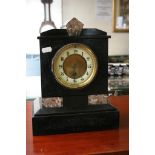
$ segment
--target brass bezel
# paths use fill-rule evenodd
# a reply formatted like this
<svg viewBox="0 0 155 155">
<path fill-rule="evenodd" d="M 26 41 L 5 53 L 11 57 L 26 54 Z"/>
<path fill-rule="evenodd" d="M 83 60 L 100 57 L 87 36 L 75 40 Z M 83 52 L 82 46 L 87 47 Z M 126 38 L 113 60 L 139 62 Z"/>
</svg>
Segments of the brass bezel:
<svg viewBox="0 0 155 155">
<path fill-rule="evenodd" d="M 97 59 L 95 55 L 91 49 L 87 46 L 83 44 L 79 43 L 71 43 L 66 45 L 65 45 L 57 51 L 54 57 L 53 58 L 51 65 L 51 69 L 54 75 L 57 82 L 61 85 L 67 88 L 72 89 L 78 89 L 83 88 L 90 84 L 93 80 L 94 79 L 97 72 L 98 64 Z M 83 50 L 87 52 L 90 56 L 92 60 L 93 64 L 93 70 L 91 74 L 86 81 L 79 83 L 74 84 L 70 84 L 63 80 L 60 80 L 57 71 L 58 73 L 58 69 L 55 64 L 56 64 L 59 57 L 63 52 L 70 48 L 74 48 L 75 46 L 82 49 Z"/>
</svg>

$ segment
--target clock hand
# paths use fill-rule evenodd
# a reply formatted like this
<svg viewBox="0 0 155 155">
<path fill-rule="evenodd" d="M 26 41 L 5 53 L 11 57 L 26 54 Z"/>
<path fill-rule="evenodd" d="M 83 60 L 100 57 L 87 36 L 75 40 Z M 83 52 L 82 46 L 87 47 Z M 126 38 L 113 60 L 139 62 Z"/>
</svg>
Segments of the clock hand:
<svg viewBox="0 0 155 155">
<path fill-rule="evenodd" d="M 75 64 L 72 65 L 73 73 L 72 71 L 72 76 L 75 80 L 77 74 L 76 71 L 77 65 Z"/>
</svg>

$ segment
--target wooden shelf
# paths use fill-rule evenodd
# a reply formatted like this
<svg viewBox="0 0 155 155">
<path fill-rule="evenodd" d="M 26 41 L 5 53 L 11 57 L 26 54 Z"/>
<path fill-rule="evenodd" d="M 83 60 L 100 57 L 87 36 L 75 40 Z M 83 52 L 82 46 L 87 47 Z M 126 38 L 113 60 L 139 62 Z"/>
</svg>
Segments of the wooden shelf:
<svg viewBox="0 0 155 155">
<path fill-rule="evenodd" d="M 86 155 L 90 154 L 93 155 L 97 154 L 108 155 L 128 155 L 129 153 L 129 97 L 127 96 L 111 96 L 110 95 L 109 100 L 115 107 L 117 107 L 120 112 L 120 127 L 119 129 L 115 129 L 102 131 L 96 131 L 77 133 L 62 134 L 43 136 L 33 136 L 32 133 L 32 102 L 28 101 L 26 105 L 26 114 L 27 112 L 26 121 L 26 154 L 29 155 L 37 155 L 41 154 L 50 155 Z"/>
</svg>

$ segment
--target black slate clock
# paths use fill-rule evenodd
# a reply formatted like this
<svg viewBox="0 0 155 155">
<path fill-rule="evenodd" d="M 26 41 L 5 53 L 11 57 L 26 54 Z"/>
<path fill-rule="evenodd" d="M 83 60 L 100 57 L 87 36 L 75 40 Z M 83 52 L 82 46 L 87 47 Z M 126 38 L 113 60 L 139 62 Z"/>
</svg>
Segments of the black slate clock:
<svg viewBox="0 0 155 155">
<path fill-rule="evenodd" d="M 41 101 L 35 101 L 34 104 L 32 121 L 33 125 L 33 134 L 36 135 L 53 134 L 58 133 L 75 132 L 93 130 L 99 130 L 106 129 L 115 128 L 119 126 L 119 112 L 111 104 L 93 105 L 88 105 L 88 95 L 101 94 L 108 94 L 108 41 L 109 37 L 106 32 L 96 29 L 83 29 L 80 36 L 68 36 L 66 29 L 54 29 L 42 33 L 38 38 L 40 41 L 40 50 L 41 72 L 41 84 L 42 98 L 57 97 L 63 97 L 63 106 L 60 108 L 47 108 L 42 105 Z"/>
</svg>

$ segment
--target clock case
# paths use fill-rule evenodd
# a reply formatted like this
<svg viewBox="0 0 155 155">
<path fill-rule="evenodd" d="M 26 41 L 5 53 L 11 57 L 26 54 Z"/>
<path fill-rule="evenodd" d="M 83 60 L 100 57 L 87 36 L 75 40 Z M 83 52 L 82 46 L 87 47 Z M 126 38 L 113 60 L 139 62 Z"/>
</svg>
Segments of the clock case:
<svg viewBox="0 0 155 155">
<path fill-rule="evenodd" d="M 68 36 L 67 29 L 54 29 L 42 33 L 38 38 L 40 41 L 40 54 L 41 76 L 41 84 L 42 98 L 59 97 L 63 97 L 63 106 L 58 108 L 48 108 L 44 107 L 42 103 L 42 99 L 36 99 L 33 104 L 33 114 L 32 119 L 33 131 L 33 135 L 41 135 L 61 133 L 74 132 L 86 131 L 93 130 L 101 130 L 115 128 L 119 127 L 119 113 L 115 107 L 110 104 L 92 105 L 88 104 L 88 95 L 103 94 L 108 94 L 108 41 L 109 37 L 106 32 L 96 29 L 83 29 L 80 36 L 77 37 L 73 36 Z M 94 80 L 87 86 L 83 88 L 79 89 L 69 89 L 64 87 L 57 82 L 51 70 L 51 63 L 54 56 L 59 49 L 65 45 L 69 44 L 71 43 L 81 43 L 87 45 L 93 51 L 96 56 L 98 63 L 98 70 Z M 49 47 L 52 49 L 51 51 L 43 52 L 43 49 Z"/>
</svg>

